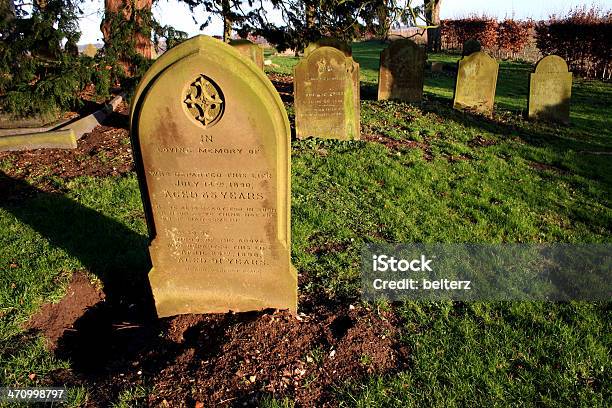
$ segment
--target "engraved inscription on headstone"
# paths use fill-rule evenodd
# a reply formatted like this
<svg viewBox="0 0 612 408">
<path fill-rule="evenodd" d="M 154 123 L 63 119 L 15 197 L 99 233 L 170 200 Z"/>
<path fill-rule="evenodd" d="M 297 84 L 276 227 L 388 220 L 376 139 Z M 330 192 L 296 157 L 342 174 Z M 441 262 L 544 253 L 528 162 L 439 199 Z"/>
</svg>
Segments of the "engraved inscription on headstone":
<svg viewBox="0 0 612 408">
<path fill-rule="evenodd" d="M 455 109 L 464 110 L 489 116 L 492 114 L 498 73 L 498 63 L 491 57 L 484 52 L 476 52 L 468 56 L 464 57 L 459 61 L 458 68 L 453 105 Z"/>
<path fill-rule="evenodd" d="M 395 99 L 411 102 L 421 102 L 423 93 L 424 69 L 426 55 L 425 48 L 408 39 L 395 40 L 391 45 L 381 52 L 380 59 L 378 100 Z"/>
<path fill-rule="evenodd" d="M 162 55 L 144 76 L 135 94 L 130 119 L 132 142 L 151 241 L 149 249 L 153 267 L 148 275 L 159 317 L 185 313 L 204 313 L 257 310 L 266 308 L 297 309 L 297 276 L 290 263 L 290 129 L 285 110 L 279 96 L 264 73 L 249 63 L 232 47 L 210 37 L 199 36 L 185 42 Z"/>
<path fill-rule="evenodd" d="M 264 59 L 263 48 L 257 44 L 255 44 L 249 40 L 245 39 L 236 39 L 230 41 L 230 45 L 239 51 L 241 54 L 250 59 L 259 67 L 263 70 L 264 68 Z"/>
<path fill-rule="evenodd" d="M 572 84 L 572 73 L 568 71 L 567 63 L 560 57 L 555 55 L 550 55 L 541 59 L 536 66 L 534 73 L 530 74 L 529 101 L 528 118 L 532 119 L 564 123 L 569 123 L 570 115 L 570 103 Z"/>
<path fill-rule="evenodd" d="M 296 132 L 298 138 L 314 137 L 349 140 L 360 138 L 359 105 L 359 66 L 351 57 L 347 57 L 340 51 L 331 47 L 322 47 L 315 50 L 307 57 L 301 60 L 294 69 L 294 88 Z"/>
</svg>

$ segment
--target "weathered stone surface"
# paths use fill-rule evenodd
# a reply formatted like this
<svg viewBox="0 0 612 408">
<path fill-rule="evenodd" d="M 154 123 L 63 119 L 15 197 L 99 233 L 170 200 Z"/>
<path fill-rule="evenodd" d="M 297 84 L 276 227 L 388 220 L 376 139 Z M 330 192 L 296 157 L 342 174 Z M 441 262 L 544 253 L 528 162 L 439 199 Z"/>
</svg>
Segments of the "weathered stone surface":
<svg viewBox="0 0 612 408">
<path fill-rule="evenodd" d="M 359 72 L 359 65 L 350 57 L 346 57 L 341 51 L 331 47 L 322 47 L 315 50 L 297 64 L 294 70 L 294 89 L 296 132 L 298 138 L 314 137 L 349 140 L 360 138 Z"/>
<path fill-rule="evenodd" d="M 257 44 L 245 39 L 236 39 L 230 41 L 230 45 L 240 52 L 240 53 L 254 62 L 260 69 L 264 70 L 264 59 L 263 48 Z"/>
<path fill-rule="evenodd" d="M 21 134 L 4 136 L 0 136 L 0 151 L 17 151 L 39 149 L 45 148 L 66 149 L 73 149 L 77 147 L 77 144 L 74 131 L 70 130 L 62 130 L 46 132 Z"/>
<path fill-rule="evenodd" d="M 498 63 L 491 57 L 483 52 L 477 52 L 462 58 L 459 62 L 455 90 L 454 101 L 453 105 L 455 109 L 464 110 L 490 116 L 493 110 L 497 78 L 498 74 Z"/>
<path fill-rule="evenodd" d="M 395 40 L 389 47 L 388 47 L 381 52 L 380 61 L 378 95 L 378 100 L 396 99 L 411 102 L 421 102 L 423 93 L 424 72 L 426 53 L 425 48 L 408 39 Z"/>
<path fill-rule="evenodd" d="M 346 57 L 352 57 L 352 50 L 350 44 L 343 40 L 335 38 L 329 37 L 323 37 L 312 42 L 306 47 L 303 53 L 303 56 L 306 57 L 315 50 L 322 47 L 332 47 L 337 49 L 344 53 Z"/>
<path fill-rule="evenodd" d="M 136 91 L 130 119 L 133 148 L 151 240 L 149 250 L 153 266 L 149 277 L 158 315 L 166 316 L 184 313 L 203 313 L 256 310 L 267 308 L 289 309 L 295 312 L 297 307 L 297 275 L 290 262 L 290 128 L 285 110 L 278 94 L 264 73 L 245 59 L 232 47 L 210 37 L 198 36 L 185 42 L 159 57 L 143 78 Z"/>
<path fill-rule="evenodd" d="M 536 66 L 534 73 L 530 74 L 530 84 L 528 117 L 532 119 L 564 123 L 569 123 L 570 117 L 570 104 L 572 84 L 572 73 L 568 71 L 567 63 L 561 57 L 554 55 L 550 55 L 541 59 Z"/>
<path fill-rule="evenodd" d="M 92 58 L 95 57 L 98 51 L 96 47 L 92 44 L 88 44 L 85 48 L 82 53 L 87 56 L 92 57 Z"/>
</svg>

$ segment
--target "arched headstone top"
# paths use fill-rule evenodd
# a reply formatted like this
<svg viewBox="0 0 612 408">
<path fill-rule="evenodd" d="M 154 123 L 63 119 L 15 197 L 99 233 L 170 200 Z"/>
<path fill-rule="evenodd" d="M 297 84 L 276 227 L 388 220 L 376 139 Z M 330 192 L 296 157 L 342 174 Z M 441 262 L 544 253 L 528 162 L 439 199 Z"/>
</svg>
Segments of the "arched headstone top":
<svg viewBox="0 0 612 408">
<path fill-rule="evenodd" d="M 204 35 L 199 35 L 185 41 L 164 53 L 158 58 L 155 61 L 143 76 L 135 91 L 130 109 L 130 130 L 134 124 L 133 119 L 136 109 L 141 101 L 141 97 L 143 93 L 153 80 L 165 69 L 179 60 L 205 49 L 209 52 L 219 56 L 227 64 L 228 68 L 235 68 L 239 67 L 246 72 L 253 73 L 266 83 L 266 90 L 276 101 L 276 108 L 284 112 L 284 106 L 280 97 L 264 72 L 244 62 L 243 58 L 241 53 L 233 47 L 218 40 L 212 37 Z"/>
<path fill-rule="evenodd" d="M 312 42 L 305 48 L 304 53 L 304 57 L 306 57 L 315 50 L 322 47 L 332 47 L 341 51 L 345 56 L 350 57 L 352 56 L 352 50 L 350 44 L 343 40 L 335 38 L 329 37 L 324 37 Z"/>
<path fill-rule="evenodd" d="M 479 62 L 484 64 L 493 65 L 497 66 L 498 64 L 496 60 L 484 51 L 478 51 L 462 57 L 459 61 L 459 65 L 469 62 Z"/>
<path fill-rule="evenodd" d="M 555 55 L 548 55 L 550 56 L 543 57 L 537 64 L 535 68 L 535 73 L 567 73 L 569 70 L 568 66 L 566 62 L 562 57 Z"/>
<path fill-rule="evenodd" d="M 352 68 L 352 57 L 347 57 L 344 52 L 334 47 L 328 46 L 325 46 L 314 49 L 308 55 L 299 62 L 298 65 L 305 64 L 308 59 L 324 58 L 336 60 L 345 62 L 349 59 L 351 64 L 347 63 L 347 68 Z M 322 65 L 320 69 L 323 69 Z"/>
</svg>

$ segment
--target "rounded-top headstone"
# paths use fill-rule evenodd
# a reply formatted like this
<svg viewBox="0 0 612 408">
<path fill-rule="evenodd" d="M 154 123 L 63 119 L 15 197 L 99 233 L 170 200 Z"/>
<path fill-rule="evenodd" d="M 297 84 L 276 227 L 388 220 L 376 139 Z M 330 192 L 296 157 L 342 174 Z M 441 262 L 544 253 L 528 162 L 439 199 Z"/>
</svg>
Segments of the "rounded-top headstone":
<svg viewBox="0 0 612 408">
<path fill-rule="evenodd" d="M 409 102 L 421 102 L 423 91 L 424 69 L 426 57 L 426 51 L 424 47 L 419 45 L 410 39 L 400 39 L 392 42 L 391 45 L 383 50 L 380 55 L 378 98 L 380 100 L 393 99 L 403 100 Z"/>
<path fill-rule="evenodd" d="M 159 57 L 144 76 L 136 91 L 130 117 L 131 135 L 135 162 L 151 241 L 149 251 L 153 267 L 148 276 L 159 317 L 185 313 L 210 313 L 275 308 L 297 310 L 297 275 L 290 262 L 290 125 L 281 99 L 266 75 L 231 46 L 207 36 L 198 36 L 181 44 Z"/>
<path fill-rule="evenodd" d="M 550 55 L 541 59 L 537 64 L 533 73 L 530 74 L 530 80 L 528 104 L 528 118 L 533 119 L 567 124 L 570 120 L 570 104 L 572 85 L 572 73 L 569 72 L 567 63 L 560 56 L 554 55 Z"/>
<path fill-rule="evenodd" d="M 535 73 L 541 74 L 542 73 L 565 73 L 569 71 L 568 65 L 564 59 L 559 56 L 555 55 L 550 55 L 541 59 L 537 64 L 535 68 Z"/>
<path fill-rule="evenodd" d="M 306 57 L 315 50 L 321 47 L 332 47 L 337 49 L 341 51 L 348 57 L 352 57 L 352 50 L 350 45 L 345 41 L 337 38 L 329 37 L 323 37 L 315 41 L 311 42 L 305 49 L 303 54 L 305 58 Z"/>
<path fill-rule="evenodd" d="M 294 69 L 294 97 L 296 138 L 314 137 L 347 140 L 360 139 L 360 115 L 359 64 L 339 50 L 333 47 L 320 47 L 313 51 L 306 57 L 301 59 Z"/>
<path fill-rule="evenodd" d="M 497 79 L 499 66 L 496 60 L 484 52 L 480 51 L 463 57 L 459 61 L 454 96 L 453 107 L 457 109 L 490 116 L 493 110 Z"/>
</svg>

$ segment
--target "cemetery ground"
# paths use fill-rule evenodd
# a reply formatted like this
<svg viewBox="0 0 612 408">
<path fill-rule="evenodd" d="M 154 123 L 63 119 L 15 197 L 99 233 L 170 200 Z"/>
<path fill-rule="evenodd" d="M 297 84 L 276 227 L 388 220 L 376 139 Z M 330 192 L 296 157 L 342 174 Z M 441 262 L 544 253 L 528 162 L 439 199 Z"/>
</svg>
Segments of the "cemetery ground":
<svg viewBox="0 0 612 408">
<path fill-rule="evenodd" d="M 605 83 L 574 78 L 571 127 L 525 122 L 529 64 L 501 61 L 494 118 L 488 119 L 451 110 L 455 55 L 430 55 L 430 59 L 448 63 L 443 73 L 426 73 L 423 105 L 375 101 L 380 43 L 360 43 L 353 46 L 354 57 L 362 67 L 362 140 L 347 142 L 308 139 L 292 142 L 292 260 L 299 273 L 299 319 L 274 311 L 233 315 L 188 315 L 151 321 L 150 294 L 146 291 L 147 235 L 138 185 L 132 164 L 125 107 L 104 126 L 81 139 L 77 151 L 41 151 L 0 154 L 0 378 L 3 386 L 66 385 L 70 388 L 68 406 L 244 406 L 454 406 L 610 406 L 610 352 L 612 327 L 609 303 L 487 302 L 419 302 L 366 304 L 359 300 L 361 247 L 367 242 L 610 242 L 612 222 L 612 114 L 612 87 Z M 268 72 L 285 102 L 292 122 L 291 69 L 298 59 L 273 56 L 274 67 Z"/>
</svg>

